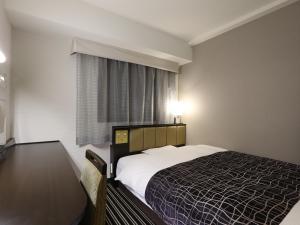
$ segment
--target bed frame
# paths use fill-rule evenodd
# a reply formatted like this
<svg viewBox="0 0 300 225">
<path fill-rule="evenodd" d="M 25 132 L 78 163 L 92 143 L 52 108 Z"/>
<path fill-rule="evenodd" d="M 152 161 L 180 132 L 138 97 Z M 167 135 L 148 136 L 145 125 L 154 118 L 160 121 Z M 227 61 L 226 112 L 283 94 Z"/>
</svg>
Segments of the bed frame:
<svg viewBox="0 0 300 225">
<path fill-rule="evenodd" d="M 119 126 L 112 126 L 112 143 L 110 147 L 111 151 L 111 165 L 110 163 L 111 171 L 111 178 L 114 178 L 116 175 L 116 167 L 118 160 L 122 157 L 135 154 L 138 154 L 147 149 L 152 148 L 162 147 L 167 145 L 180 146 L 184 146 L 186 143 L 186 124 L 180 124 L 161 124 L 141 125 Z"/>
</svg>

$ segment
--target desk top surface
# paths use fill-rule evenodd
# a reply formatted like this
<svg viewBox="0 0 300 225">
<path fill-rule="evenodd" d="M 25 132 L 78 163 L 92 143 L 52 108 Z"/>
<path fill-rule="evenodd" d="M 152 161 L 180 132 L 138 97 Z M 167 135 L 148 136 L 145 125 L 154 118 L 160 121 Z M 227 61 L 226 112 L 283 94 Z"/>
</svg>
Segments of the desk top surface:
<svg viewBox="0 0 300 225">
<path fill-rule="evenodd" d="M 44 143 L 17 145 L 10 148 L 4 160 L 0 162 L 0 224 L 7 225 L 67 225 L 76 224 L 84 212 L 87 199 L 84 191 L 72 168 L 66 151 L 60 142 L 52 142 L 48 143 Z"/>
</svg>

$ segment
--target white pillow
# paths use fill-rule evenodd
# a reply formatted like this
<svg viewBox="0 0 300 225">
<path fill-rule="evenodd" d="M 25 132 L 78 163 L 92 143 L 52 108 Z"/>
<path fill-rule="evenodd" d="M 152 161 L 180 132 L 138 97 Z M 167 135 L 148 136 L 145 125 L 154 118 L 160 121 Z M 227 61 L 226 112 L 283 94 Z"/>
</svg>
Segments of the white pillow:
<svg viewBox="0 0 300 225">
<path fill-rule="evenodd" d="M 172 150 L 177 149 L 177 147 L 170 145 L 165 146 L 156 148 L 152 148 L 144 151 L 143 152 L 147 154 L 156 154 L 165 153 L 166 150 Z"/>
<path fill-rule="evenodd" d="M 193 149 L 205 151 L 210 152 L 211 154 L 213 153 L 227 151 L 229 150 L 219 147 L 217 147 L 209 145 L 185 145 L 187 146 L 178 147 L 183 150 L 188 150 Z"/>
</svg>

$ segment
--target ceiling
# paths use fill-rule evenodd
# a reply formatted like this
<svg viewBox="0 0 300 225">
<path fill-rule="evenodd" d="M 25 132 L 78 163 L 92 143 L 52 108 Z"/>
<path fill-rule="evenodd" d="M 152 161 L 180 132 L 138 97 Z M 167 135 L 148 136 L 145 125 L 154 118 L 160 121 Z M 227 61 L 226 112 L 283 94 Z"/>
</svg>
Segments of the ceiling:
<svg viewBox="0 0 300 225">
<path fill-rule="evenodd" d="M 53 33 L 83 39 L 139 53 L 183 65 L 192 61 L 192 46 L 200 43 L 251 21 L 298 0 L 42 0 L 5 0 L 5 8 L 10 21 L 14 28 L 42 33 Z"/>
<path fill-rule="evenodd" d="M 256 18 L 266 13 L 293 1 L 287 0 L 81 0 L 117 14 L 176 36 L 194 45 L 206 40 L 217 35 Z"/>
</svg>

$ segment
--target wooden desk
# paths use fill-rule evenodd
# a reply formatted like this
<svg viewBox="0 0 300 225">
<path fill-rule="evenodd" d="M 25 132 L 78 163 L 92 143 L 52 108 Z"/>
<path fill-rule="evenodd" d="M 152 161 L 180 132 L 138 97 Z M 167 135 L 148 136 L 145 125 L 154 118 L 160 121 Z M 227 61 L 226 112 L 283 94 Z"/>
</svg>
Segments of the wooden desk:
<svg viewBox="0 0 300 225">
<path fill-rule="evenodd" d="M 70 164 L 66 151 L 60 142 L 45 143 L 31 144 L 13 146 L 9 151 L 5 160 L 0 162 L 0 225 L 69 225 L 78 224 L 79 220 L 83 214 L 87 201 L 85 193 Z"/>
</svg>

